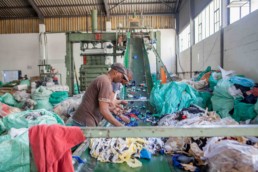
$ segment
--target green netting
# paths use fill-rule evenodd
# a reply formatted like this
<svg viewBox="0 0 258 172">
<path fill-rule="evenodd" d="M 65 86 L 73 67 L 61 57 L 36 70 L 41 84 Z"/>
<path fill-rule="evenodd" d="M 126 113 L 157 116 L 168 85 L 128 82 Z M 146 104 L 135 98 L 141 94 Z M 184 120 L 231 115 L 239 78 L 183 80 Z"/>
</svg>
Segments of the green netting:
<svg viewBox="0 0 258 172">
<path fill-rule="evenodd" d="M 28 128 L 35 125 L 42 124 L 60 124 L 64 125 L 64 123 L 62 119 L 56 114 L 52 112 L 48 111 L 44 109 L 39 109 L 41 110 L 30 110 L 11 114 L 3 118 L 3 122 L 6 129 L 8 130 L 11 128 Z M 36 114 L 41 114 L 41 116 L 39 115 Z"/>
<path fill-rule="evenodd" d="M 26 132 L 14 138 L 11 138 L 10 134 L 0 136 L 0 171 L 5 172 L 29 172 L 30 170 L 30 157 L 29 144 L 28 131 L 26 131 Z"/>
<path fill-rule="evenodd" d="M 214 94 L 211 99 L 212 103 L 213 110 L 215 111 L 223 118 L 230 116 L 229 113 L 233 108 L 234 106 L 234 100 L 233 96 L 230 95 L 228 91 L 229 87 L 231 87 L 233 84 L 228 80 L 227 80 L 223 79 L 225 80 L 220 80 L 216 86 L 215 86 L 213 94 Z"/>
<path fill-rule="evenodd" d="M 49 100 L 49 101 L 53 106 L 67 99 L 68 97 L 68 92 L 66 91 L 60 91 L 56 92 L 53 92 L 50 97 Z"/>
</svg>

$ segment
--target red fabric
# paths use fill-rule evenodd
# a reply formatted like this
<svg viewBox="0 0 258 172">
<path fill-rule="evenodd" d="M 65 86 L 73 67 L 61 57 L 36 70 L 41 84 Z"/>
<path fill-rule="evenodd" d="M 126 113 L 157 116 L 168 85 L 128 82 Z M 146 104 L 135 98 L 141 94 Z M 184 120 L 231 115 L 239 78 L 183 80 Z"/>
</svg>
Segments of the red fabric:
<svg viewBox="0 0 258 172">
<path fill-rule="evenodd" d="M 251 90 L 250 91 L 254 96 L 258 97 L 258 88 L 255 87 Z"/>
<path fill-rule="evenodd" d="M 68 127 L 55 124 L 56 125 L 40 125 L 34 126 L 29 129 L 29 137 L 30 145 L 35 163 L 38 170 L 38 172 L 72 172 L 74 171 L 72 163 L 72 157 L 71 148 L 84 141 L 85 139 L 82 130 L 78 127 Z"/>
</svg>

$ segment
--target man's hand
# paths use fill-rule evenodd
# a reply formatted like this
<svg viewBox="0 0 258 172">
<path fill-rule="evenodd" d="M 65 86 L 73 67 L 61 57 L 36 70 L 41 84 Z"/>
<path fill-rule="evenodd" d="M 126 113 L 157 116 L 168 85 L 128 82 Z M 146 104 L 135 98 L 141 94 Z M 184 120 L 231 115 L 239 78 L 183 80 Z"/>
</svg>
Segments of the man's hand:
<svg viewBox="0 0 258 172">
<path fill-rule="evenodd" d="M 130 121 L 130 120 L 127 116 L 121 115 L 118 116 L 126 123 L 129 123 Z"/>
<path fill-rule="evenodd" d="M 119 104 L 126 105 L 129 103 L 127 101 L 123 100 L 114 100 L 114 104 L 121 105 Z"/>
</svg>

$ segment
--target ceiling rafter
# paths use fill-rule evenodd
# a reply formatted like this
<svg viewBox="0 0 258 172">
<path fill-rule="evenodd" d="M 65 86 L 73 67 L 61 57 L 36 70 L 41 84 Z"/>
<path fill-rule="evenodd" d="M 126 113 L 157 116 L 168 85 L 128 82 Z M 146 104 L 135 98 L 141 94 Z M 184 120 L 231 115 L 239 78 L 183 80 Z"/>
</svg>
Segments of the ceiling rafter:
<svg viewBox="0 0 258 172">
<path fill-rule="evenodd" d="M 35 2 L 33 1 L 35 0 L 28 0 L 29 3 L 36 12 L 39 18 L 41 19 L 45 18 L 44 17 L 42 13 Z"/>
<path fill-rule="evenodd" d="M 163 0 L 160 0 L 162 3 L 163 4 L 170 8 L 173 12 L 175 9 L 169 5 L 168 4 L 168 3 Z"/>
<path fill-rule="evenodd" d="M 103 0 L 105 12 L 106 12 L 107 19 L 110 20 L 110 14 L 109 7 L 108 0 Z"/>
</svg>

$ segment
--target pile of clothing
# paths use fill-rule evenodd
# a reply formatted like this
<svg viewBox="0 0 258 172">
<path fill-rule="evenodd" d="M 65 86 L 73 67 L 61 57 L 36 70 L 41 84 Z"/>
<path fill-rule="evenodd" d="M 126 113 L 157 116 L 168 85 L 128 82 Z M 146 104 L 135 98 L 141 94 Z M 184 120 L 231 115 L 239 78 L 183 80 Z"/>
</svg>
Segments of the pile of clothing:
<svg viewBox="0 0 258 172">
<path fill-rule="evenodd" d="M 213 111 L 214 109 L 220 116 L 224 118 L 225 117 L 232 116 L 235 120 L 239 122 L 242 121 L 251 120 L 255 118 L 258 114 L 258 108 L 257 95 L 256 93 L 258 86 L 250 79 L 238 76 L 232 76 L 227 79 L 223 79 L 219 81 L 217 85 L 214 89 L 213 95 L 211 99 L 213 107 Z"/>
</svg>

